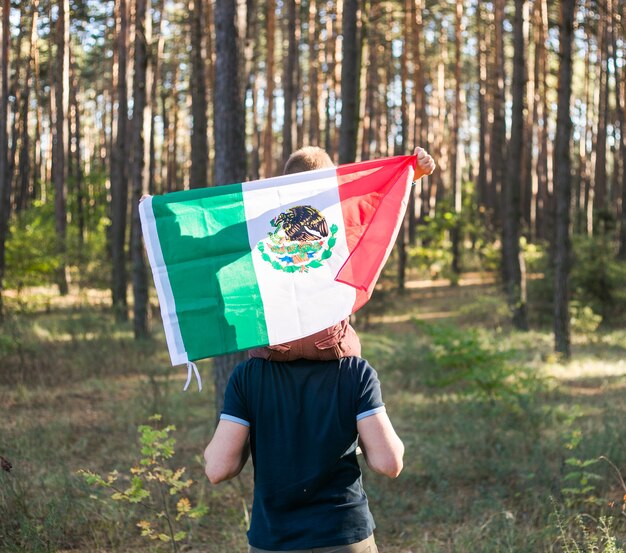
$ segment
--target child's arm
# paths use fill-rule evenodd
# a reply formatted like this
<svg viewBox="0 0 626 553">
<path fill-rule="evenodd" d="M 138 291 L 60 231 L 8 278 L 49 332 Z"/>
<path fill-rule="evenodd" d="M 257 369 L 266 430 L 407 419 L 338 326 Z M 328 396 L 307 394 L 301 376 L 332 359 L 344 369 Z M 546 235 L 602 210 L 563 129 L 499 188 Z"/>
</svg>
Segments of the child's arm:
<svg viewBox="0 0 626 553">
<path fill-rule="evenodd" d="M 424 176 L 432 174 L 436 166 L 433 158 L 429 155 L 427 151 L 420 147 L 416 147 L 413 154 L 417 156 L 417 166 L 414 178 L 416 180 Z"/>
</svg>

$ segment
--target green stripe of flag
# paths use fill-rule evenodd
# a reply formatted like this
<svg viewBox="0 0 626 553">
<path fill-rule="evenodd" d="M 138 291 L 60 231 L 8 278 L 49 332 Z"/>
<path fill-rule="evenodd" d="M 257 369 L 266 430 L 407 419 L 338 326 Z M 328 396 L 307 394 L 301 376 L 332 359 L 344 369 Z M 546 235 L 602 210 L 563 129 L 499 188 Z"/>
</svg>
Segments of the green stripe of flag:
<svg viewBox="0 0 626 553">
<path fill-rule="evenodd" d="M 180 329 L 189 360 L 194 360 L 218 354 L 241 350 L 269 342 L 260 291 L 256 279 L 248 237 L 241 184 L 184 191 L 184 201 L 177 201 L 180 193 L 154 197 L 152 203 L 161 248 L 175 302 Z M 197 298 L 204 298 L 200 303 Z"/>
</svg>

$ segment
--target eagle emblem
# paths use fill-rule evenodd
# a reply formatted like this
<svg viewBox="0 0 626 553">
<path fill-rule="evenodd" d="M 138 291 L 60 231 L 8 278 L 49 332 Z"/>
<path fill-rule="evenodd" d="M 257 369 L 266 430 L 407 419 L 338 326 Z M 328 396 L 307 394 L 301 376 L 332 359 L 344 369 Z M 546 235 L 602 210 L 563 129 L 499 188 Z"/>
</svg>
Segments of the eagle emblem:
<svg viewBox="0 0 626 553">
<path fill-rule="evenodd" d="M 257 247 L 263 259 L 272 265 L 274 269 L 291 273 L 298 272 L 302 273 L 323 266 L 323 261 L 329 258 L 332 254 L 332 250 L 336 242 L 336 234 L 338 230 L 338 226 L 334 224 L 329 227 L 325 218 L 321 212 L 314 207 L 306 205 L 291 207 L 270 221 L 273 230 L 269 232 L 267 238 L 258 242 Z"/>
</svg>

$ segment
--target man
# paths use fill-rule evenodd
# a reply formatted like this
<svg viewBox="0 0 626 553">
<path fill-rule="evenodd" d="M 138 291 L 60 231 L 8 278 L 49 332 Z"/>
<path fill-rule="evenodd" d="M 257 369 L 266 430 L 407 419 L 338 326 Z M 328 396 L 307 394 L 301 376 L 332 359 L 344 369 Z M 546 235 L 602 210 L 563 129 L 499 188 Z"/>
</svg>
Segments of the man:
<svg viewBox="0 0 626 553">
<path fill-rule="evenodd" d="M 213 484 L 232 478 L 241 472 L 251 450 L 255 472 L 255 487 L 251 522 L 248 534 L 250 553 L 285 552 L 348 553 L 377 553 L 377 548 L 373 537 L 374 523 L 361 482 L 361 473 L 357 459 L 358 444 L 370 469 L 393 479 L 402 471 L 404 448 L 386 413 L 376 372 L 363 358 L 351 356 L 328 360 L 299 359 L 282 362 L 257 356 L 236 366 L 227 386 L 221 420 L 204 454 L 206 475 Z M 314 169 L 332 165 L 326 153 L 318 148 L 307 148 L 294 153 L 286 165 L 286 172 Z M 434 169 L 434 161 L 424 150 L 417 148 L 419 171 L 429 175 Z"/>
</svg>

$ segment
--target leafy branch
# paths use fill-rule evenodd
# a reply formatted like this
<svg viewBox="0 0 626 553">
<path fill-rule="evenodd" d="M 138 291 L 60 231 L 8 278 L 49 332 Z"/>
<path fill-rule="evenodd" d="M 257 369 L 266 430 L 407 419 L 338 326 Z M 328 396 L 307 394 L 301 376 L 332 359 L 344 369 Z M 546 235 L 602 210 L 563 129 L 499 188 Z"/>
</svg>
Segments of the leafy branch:
<svg viewBox="0 0 626 553">
<path fill-rule="evenodd" d="M 207 514 L 208 508 L 204 505 L 192 506 L 190 499 L 182 494 L 192 486 L 193 480 L 184 477 L 185 468 L 171 469 L 165 463 L 175 455 L 175 439 L 170 435 L 175 429 L 175 425 L 169 425 L 161 429 L 151 425 L 140 425 L 138 429 L 140 437 L 141 451 L 141 459 L 130 468 L 128 474 L 123 475 L 116 470 L 109 472 L 105 477 L 88 470 L 79 470 L 88 485 L 111 490 L 111 500 L 139 505 L 147 511 L 146 517 L 135 524 L 140 528 L 142 536 L 165 543 L 170 543 L 174 553 L 178 552 L 178 543 L 186 538 L 188 532 L 177 528 L 184 519 L 198 519 Z M 123 478 L 129 481 L 129 485 L 125 489 L 117 483 Z M 161 415 L 153 415 L 149 420 L 155 423 L 161 420 Z M 174 499 L 178 499 L 172 509 Z"/>
</svg>

